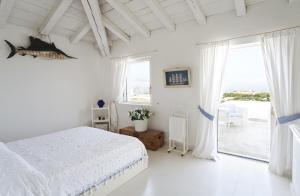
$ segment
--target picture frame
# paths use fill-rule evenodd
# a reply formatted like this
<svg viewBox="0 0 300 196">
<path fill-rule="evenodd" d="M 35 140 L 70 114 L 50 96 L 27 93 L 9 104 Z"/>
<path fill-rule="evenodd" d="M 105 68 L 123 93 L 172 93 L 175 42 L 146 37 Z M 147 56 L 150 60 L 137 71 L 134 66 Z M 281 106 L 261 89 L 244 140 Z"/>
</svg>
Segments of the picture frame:
<svg viewBox="0 0 300 196">
<path fill-rule="evenodd" d="M 174 68 L 163 69 L 164 75 L 164 83 L 166 88 L 170 88 L 187 87 L 191 87 L 191 69 L 188 67 L 178 67 Z"/>
</svg>

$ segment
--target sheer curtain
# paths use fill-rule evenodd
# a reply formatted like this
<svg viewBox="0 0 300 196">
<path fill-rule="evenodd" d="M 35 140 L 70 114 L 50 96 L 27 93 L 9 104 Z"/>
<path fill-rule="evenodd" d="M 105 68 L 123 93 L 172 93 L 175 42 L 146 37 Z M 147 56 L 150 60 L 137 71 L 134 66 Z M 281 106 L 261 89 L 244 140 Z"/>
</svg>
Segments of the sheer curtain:
<svg viewBox="0 0 300 196">
<path fill-rule="evenodd" d="M 119 58 L 115 60 L 113 60 L 112 65 L 112 94 L 111 113 L 111 130 L 117 132 L 118 130 L 118 115 L 117 110 L 116 103 L 122 101 L 123 95 L 126 85 L 126 81 L 127 69 L 126 58 Z"/>
<path fill-rule="evenodd" d="M 300 82 L 299 78 L 293 77 L 293 73 L 295 70 L 295 46 L 297 29 L 290 29 L 292 30 L 287 30 L 270 33 L 262 35 L 261 40 L 263 55 L 264 57 L 266 74 L 271 94 L 271 101 L 274 109 L 276 120 L 272 119 L 270 164 L 269 166 L 271 171 L 279 175 L 289 176 L 291 175 L 292 161 L 292 135 L 288 128 L 288 124 L 300 117 L 300 116 L 295 109 L 296 90 L 295 85 Z"/>
<path fill-rule="evenodd" d="M 217 156 L 217 119 L 213 117 L 216 117 L 221 96 L 223 73 L 224 75 L 224 69 L 227 58 L 229 48 L 229 44 L 227 40 L 226 42 L 218 42 L 205 45 L 201 46 L 200 53 L 201 58 L 200 71 L 200 104 L 199 108 L 200 114 L 200 120 L 198 133 L 195 147 L 193 153 L 193 155 L 200 158 L 216 160 Z"/>
</svg>

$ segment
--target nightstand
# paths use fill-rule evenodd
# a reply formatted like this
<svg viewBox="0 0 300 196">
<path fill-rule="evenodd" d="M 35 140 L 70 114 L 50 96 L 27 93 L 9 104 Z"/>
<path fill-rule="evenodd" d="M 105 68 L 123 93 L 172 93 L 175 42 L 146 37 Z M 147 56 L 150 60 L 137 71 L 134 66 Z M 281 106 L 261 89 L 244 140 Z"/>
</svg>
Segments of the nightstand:
<svg viewBox="0 0 300 196">
<path fill-rule="evenodd" d="M 96 128 L 97 128 L 97 125 L 107 125 L 107 131 L 110 131 L 111 126 L 110 123 L 110 107 L 108 106 L 100 108 L 96 106 L 92 106 L 91 110 L 92 114 L 92 126 Z"/>
</svg>

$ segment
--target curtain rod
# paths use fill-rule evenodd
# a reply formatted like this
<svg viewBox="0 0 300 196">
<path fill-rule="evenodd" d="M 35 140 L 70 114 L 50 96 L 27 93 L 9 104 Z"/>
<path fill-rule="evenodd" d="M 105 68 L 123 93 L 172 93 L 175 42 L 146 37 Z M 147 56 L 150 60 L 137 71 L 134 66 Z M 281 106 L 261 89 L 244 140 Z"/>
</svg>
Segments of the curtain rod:
<svg viewBox="0 0 300 196">
<path fill-rule="evenodd" d="M 226 41 L 230 41 L 238 39 L 251 37 L 256 36 L 258 36 L 264 34 L 276 32 L 284 30 L 294 29 L 295 28 L 299 28 L 300 26 L 300 25 L 295 26 L 286 28 L 279 29 L 271 31 L 263 32 L 262 33 L 250 34 L 242 36 L 235 37 L 227 39 L 214 41 L 209 42 L 205 42 L 197 43 L 196 46 L 199 46 L 211 43 L 218 42 Z"/>
<path fill-rule="evenodd" d="M 124 56 L 114 57 L 109 58 L 111 59 L 126 58 L 127 58 L 136 56 L 149 54 L 158 52 L 158 50 L 150 50 L 152 51 L 148 51 L 137 53 L 132 54 Z"/>
</svg>

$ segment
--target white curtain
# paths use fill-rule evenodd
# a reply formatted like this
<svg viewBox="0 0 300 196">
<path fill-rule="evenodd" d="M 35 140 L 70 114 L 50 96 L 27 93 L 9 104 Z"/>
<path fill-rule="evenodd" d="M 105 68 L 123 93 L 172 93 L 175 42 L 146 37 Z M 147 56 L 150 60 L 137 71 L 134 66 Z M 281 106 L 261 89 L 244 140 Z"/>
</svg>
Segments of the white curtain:
<svg viewBox="0 0 300 196">
<path fill-rule="evenodd" d="M 297 78 L 293 77 L 293 73 L 295 70 L 295 51 L 296 33 L 297 29 L 291 29 L 262 35 L 261 40 L 263 55 L 264 57 L 266 74 L 271 94 L 271 100 L 274 110 L 276 119 L 271 121 L 272 122 L 271 129 L 271 142 L 270 163 L 269 167 L 271 171 L 279 175 L 290 176 L 292 167 L 292 135 L 288 128 L 288 124 L 297 118 L 297 111 L 295 111 L 295 85 L 296 79 L 300 82 Z"/>
<path fill-rule="evenodd" d="M 224 72 L 224 68 L 226 63 L 228 53 L 229 45 L 228 41 L 222 42 L 213 43 L 201 46 L 200 53 L 201 58 L 200 71 L 200 104 L 199 109 L 200 117 L 199 128 L 195 147 L 193 153 L 193 155 L 200 158 L 216 160 L 217 156 L 217 120 L 215 117 L 217 114 L 221 96 L 222 92 L 222 81 Z"/>
<path fill-rule="evenodd" d="M 112 65 L 112 94 L 111 113 L 111 131 L 113 131 L 117 132 L 118 130 L 118 117 L 117 108 L 116 104 L 121 101 L 122 101 L 123 97 L 123 95 L 126 85 L 127 66 L 126 62 L 126 58 L 119 58 L 115 60 L 113 60 Z"/>
</svg>

